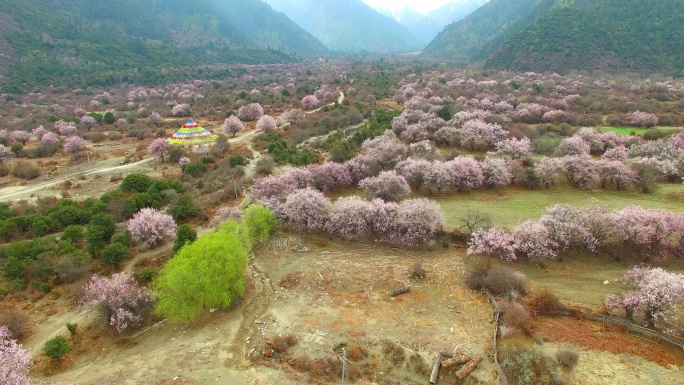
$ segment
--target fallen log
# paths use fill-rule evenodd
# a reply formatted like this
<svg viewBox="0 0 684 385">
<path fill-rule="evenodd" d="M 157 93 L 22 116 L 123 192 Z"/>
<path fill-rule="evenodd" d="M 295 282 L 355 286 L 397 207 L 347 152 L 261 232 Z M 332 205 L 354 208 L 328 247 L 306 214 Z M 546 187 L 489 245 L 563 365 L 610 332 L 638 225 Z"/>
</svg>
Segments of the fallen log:
<svg viewBox="0 0 684 385">
<path fill-rule="evenodd" d="M 455 374 L 461 380 L 470 374 L 479 364 L 482 360 L 480 356 L 469 362 Z"/>
<path fill-rule="evenodd" d="M 411 287 L 409 286 L 401 288 L 397 289 L 396 289 L 391 292 L 390 291 L 390 296 L 393 297 L 403 294 L 408 293 L 411 291 Z"/>
<path fill-rule="evenodd" d="M 456 356 L 452 358 L 442 361 L 441 364 L 442 368 L 447 369 L 448 369 L 454 366 L 468 362 L 472 360 L 472 356 L 465 354 L 461 354 L 463 355 Z"/>
<path fill-rule="evenodd" d="M 442 355 L 438 354 L 437 358 L 435 360 L 431 374 L 430 379 L 430 383 L 432 384 L 436 384 L 438 380 L 440 368 L 441 367 Z"/>
</svg>

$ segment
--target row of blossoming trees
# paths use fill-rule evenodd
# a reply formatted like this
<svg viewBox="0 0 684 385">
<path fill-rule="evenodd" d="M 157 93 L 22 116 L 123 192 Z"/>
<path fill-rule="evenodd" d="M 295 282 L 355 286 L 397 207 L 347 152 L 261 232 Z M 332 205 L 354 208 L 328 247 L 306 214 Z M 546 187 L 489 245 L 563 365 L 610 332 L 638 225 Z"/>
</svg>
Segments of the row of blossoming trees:
<svg viewBox="0 0 684 385">
<path fill-rule="evenodd" d="M 510 261 L 523 259 L 537 261 L 556 258 L 560 253 L 574 249 L 594 253 L 611 247 L 636 252 L 652 260 L 673 257 L 684 258 L 684 215 L 661 210 L 648 210 L 635 206 L 612 212 L 599 207 L 576 208 L 568 205 L 555 205 L 545 210 L 540 219 L 521 222 L 510 231 L 497 227 L 479 229 L 472 234 L 467 254 L 488 256 Z M 656 328 L 677 334 L 681 331 L 677 311 L 684 300 L 684 275 L 668 272 L 661 268 L 650 268 L 646 266 L 636 266 L 623 275 L 624 293 L 606 296 L 605 307 L 607 311 L 620 310 L 630 319 L 639 314 L 647 327 Z"/>
<path fill-rule="evenodd" d="M 651 259 L 658 259 L 684 256 L 684 215 L 662 210 L 648 210 L 634 205 L 612 213 L 601 207 L 576 208 L 568 205 L 556 205 L 546 209 L 538 221 L 530 220 L 519 223 L 510 231 L 497 227 L 479 229 L 473 233 L 468 251 L 468 255 L 484 255 L 496 257 L 506 261 L 525 259 L 539 261 L 556 258 L 560 252 L 577 249 L 595 253 L 620 243 L 624 248 L 638 252 Z"/>
<path fill-rule="evenodd" d="M 684 168 L 684 133 L 675 134 L 667 141 L 644 141 L 638 136 L 623 136 L 610 132 L 601 132 L 585 126 L 572 136 L 562 139 L 555 149 L 555 157 L 545 157 L 536 162 L 533 174 L 543 186 L 548 187 L 564 176 L 571 185 L 578 188 L 597 187 L 613 187 L 617 189 L 626 189 L 640 183 L 639 170 L 648 167 L 671 181 L 680 177 Z M 409 155 L 414 158 L 439 158 L 439 154 L 430 143 L 465 147 L 471 150 L 490 150 L 490 157 L 506 160 L 489 160 L 482 165 L 483 171 L 493 176 L 486 184 L 492 187 L 526 179 L 522 166 L 531 163 L 532 148 L 530 140 L 525 137 L 517 139 L 496 123 L 487 123 L 488 111 L 473 110 L 456 113 L 450 121 L 445 121 L 436 115 L 418 110 L 407 109 L 391 123 L 393 131 L 398 137 L 411 144 L 413 151 Z M 374 160 L 367 157 L 357 157 L 355 161 L 361 170 L 372 172 L 371 164 Z M 414 161 L 410 168 L 423 176 L 429 167 L 422 159 L 419 163 Z M 406 154 L 398 140 L 391 148 L 395 156 Z M 483 184 L 477 180 L 471 180 L 471 188 L 476 188 Z M 403 164 L 398 169 L 406 171 L 407 165 Z M 601 155 L 601 159 L 595 159 L 591 156 Z"/>
<path fill-rule="evenodd" d="M 257 181 L 253 189 L 253 195 L 273 209 L 283 219 L 293 218 L 293 214 L 288 214 L 282 209 L 290 194 L 299 189 L 313 188 L 323 192 L 355 186 L 364 189 L 368 194 L 387 202 L 397 201 L 414 191 L 435 194 L 451 192 L 463 192 L 484 187 L 495 188 L 513 183 L 549 187 L 563 179 L 576 188 L 601 187 L 621 190 L 636 186 L 643 181 L 642 168 L 649 167 L 657 174 L 676 180 L 681 175 L 684 150 L 678 147 L 682 135 L 676 135 L 669 141 L 642 141 L 635 137 L 624 137 L 610 133 L 597 132 L 590 128 L 581 129 L 576 135 L 562 140 L 557 150 L 558 157 L 544 157 L 530 167 L 532 150 L 528 139 L 507 138 L 509 133 L 496 124 L 489 124 L 477 118 L 478 112 L 458 114 L 449 124 L 433 132 L 453 131 L 447 137 L 472 143 L 477 146 L 496 150 L 480 161 L 468 156 L 458 156 L 450 160 L 443 160 L 442 152 L 428 138 L 406 145 L 396 134 L 411 142 L 397 127 L 411 116 L 433 123 L 436 128 L 445 123 L 442 119 L 420 111 L 406 110 L 393 123 L 393 130 L 363 143 L 360 153 L 345 164 L 329 163 L 294 169 L 278 177 L 270 176 Z M 328 218 L 330 210 L 327 205 L 320 204 L 321 210 L 310 210 Z M 593 159 L 592 152 L 602 154 L 600 159 Z"/>
</svg>

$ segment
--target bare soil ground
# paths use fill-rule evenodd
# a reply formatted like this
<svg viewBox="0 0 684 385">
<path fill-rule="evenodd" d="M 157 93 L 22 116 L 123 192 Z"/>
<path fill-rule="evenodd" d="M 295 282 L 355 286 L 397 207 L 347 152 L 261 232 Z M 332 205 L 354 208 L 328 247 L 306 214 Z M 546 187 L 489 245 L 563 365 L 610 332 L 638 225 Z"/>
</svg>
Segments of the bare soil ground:
<svg viewBox="0 0 684 385">
<path fill-rule="evenodd" d="M 463 264 L 461 251 L 455 248 L 419 251 L 409 251 L 370 244 L 332 243 L 326 238 L 304 238 L 281 233 L 257 251 L 249 264 L 250 285 L 243 301 L 231 309 L 206 313 L 192 326 L 164 323 L 135 339 L 110 343 L 95 351 L 85 351 L 66 371 L 43 379 L 58 384 L 120 384 L 213 383 L 260 384 L 328 383 L 327 379 L 297 366 L 303 359 L 333 358 L 339 361 L 340 348 L 344 346 L 362 353 L 354 357 L 353 365 L 362 373 L 356 383 L 381 383 L 390 379 L 415 383 L 426 381 L 436 352 L 448 351 L 460 344 L 486 359 L 471 376 L 486 383 L 493 383 L 493 366 L 485 354 L 491 343 L 491 309 L 483 296 L 463 287 Z M 294 335 L 299 342 L 285 354 L 268 354 L 268 342 L 279 336 Z M 408 278 L 409 267 L 421 260 L 428 277 L 422 280 Z M 414 289 L 408 294 L 391 298 L 388 292 L 410 283 Z M 448 371 L 444 377 L 456 378 Z"/>
<path fill-rule="evenodd" d="M 430 250 L 407 250 L 368 243 L 348 243 L 321 237 L 301 237 L 281 231 L 252 256 L 248 270 L 249 284 L 244 300 L 229 309 L 207 312 L 190 326 L 163 322 L 133 340 L 132 335 L 120 337 L 101 326 L 78 325 L 88 343 L 80 342 L 54 375 L 45 376 L 45 360 L 38 360 L 34 374 L 37 379 L 56 384 L 204 384 L 208 383 L 263 384 L 339 383 L 331 368 L 322 371 L 321 363 L 340 363 L 341 348 L 347 348 L 356 384 L 426 383 L 436 352 L 453 350 L 458 344 L 485 359 L 464 383 L 495 383 L 495 371 L 489 355 L 493 328 L 491 307 L 483 295 L 464 287 L 464 250 L 459 247 Z M 570 346 L 581 352 L 579 366 L 563 375 L 571 384 L 676 384 L 681 378 L 684 352 L 625 334 L 618 328 L 586 320 L 539 317 L 530 325 L 535 337 L 551 355 L 562 346 Z M 63 333 L 66 329 L 60 325 L 79 313 L 55 313 L 43 319 L 26 341 L 36 349 L 56 328 Z M 137 271 L 141 266 L 157 265 L 167 258 L 163 250 L 150 250 L 132 262 L 129 271 Z M 418 261 L 427 272 L 426 279 L 409 278 L 409 270 Z M 274 351 L 274 342 L 289 337 L 298 341 L 291 349 Z M 413 286 L 410 293 L 394 297 L 389 296 L 390 291 L 408 285 Z M 52 308 L 70 308 L 65 299 L 50 300 Z M 442 374 L 441 383 L 455 383 L 452 369 Z M 90 318 L 97 325 L 97 317 Z"/>
</svg>

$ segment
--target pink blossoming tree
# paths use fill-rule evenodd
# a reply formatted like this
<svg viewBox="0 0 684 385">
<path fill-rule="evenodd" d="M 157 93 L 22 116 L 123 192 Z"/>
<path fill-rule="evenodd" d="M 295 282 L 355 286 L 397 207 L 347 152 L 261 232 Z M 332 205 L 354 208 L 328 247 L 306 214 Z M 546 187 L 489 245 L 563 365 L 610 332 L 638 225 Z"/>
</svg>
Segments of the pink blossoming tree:
<svg viewBox="0 0 684 385">
<path fill-rule="evenodd" d="M 678 320 L 676 312 L 684 301 L 684 275 L 668 272 L 661 268 L 650 268 L 646 266 L 635 266 L 624 275 L 622 280 L 625 292 L 618 295 L 608 295 L 605 300 L 605 306 L 608 311 L 619 309 L 624 310 L 630 319 L 638 313 L 643 314 L 645 326 L 653 328 L 668 329 L 674 321 Z"/>
<path fill-rule="evenodd" d="M 163 138 L 158 138 L 153 140 L 149 146 L 148 151 L 151 155 L 160 157 L 162 162 L 164 162 L 164 155 L 168 153 L 170 145 L 167 139 Z"/>
<path fill-rule="evenodd" d="M 171 215 L 164 213 L 152 208 L 143 208 L 130 219 L 128 223 L 127 228 L 131 233 L 133 241 L 139 243 L 145 243 L 152 247 L 157 245 L 166 239 L 174 239 L 177 226 Z"/>
<path fill-rule="evenodd" d="M 330 215 L 332 205 L 327 197 L 320 191 L 309 188 L 296 190 L 287 197 L 283 208 L 287 221 L 294 226 L 300 231 L 308 233 L 316 232 L 324 229 Z"/>
<path fill-rule="evenodd" d="M 73 122 L 67 122 L 63 120 L 59 120 L 54 123 L 54 125 L 55 129 L 60 133 L 58 134 L 65 136 L 69 136 L 73 135 L 77 132 L 77 128 Z"/>
<path fill-rule="evenodd" d="M 30 385 L 31 382 L 28 374 L 31 363 L 31 353 L 30 349 L 23 348 L 17 341 L 11 338 L 11 334 L 9 330 L 6 326 L 0 326 L 0 384 L 17 385 Z"/>
<path fill-rule="evenodd" d="M 76 159 L 78 159 L 82 150 L 86 147 L 86 142 L 81 137 L 75 136 L 71 136 L 64 141 L 63 148 L 65 152 L 69 153 Z"/>
<path fill-rule="evenodd" d="M 153 301 L 151 291 L 147 288 L 138 286 L 130 276 L 122 273 L 116 273 L 110 279 L 94 275 L 91 279 L 83 288 L 83 296 L 79 303 L 82 307 L 95 304 L 111 327 L 112 326 L 120 333 L 132 327 L 139 326 L 144 316 L 150 309 Z"/>
<path fill-rule="evenodd" d="M 244 125 L 237 116 L 232 115 L 225 120 L 222 126 L 222 131 L 234 137 L 237 132 L 244 130 Z"/>
<path fill-rule="evenodd" d="M 393 171 L 383 171 L 378 176 L 365 179 L 359 182 L 359 187 L 363 189 L 369 194 L 387 201 L 395 201 L 411 193 L 411 190 L 405 178 Z"/>
<path fill-rule="evenodd" d="M 496 227 L 485 229 L 479 229 L 473 233 L 469 243 L 469 247 L 467 251 L 467 255 L 477 255 L 492 256 L 500 259 L 504 261 L 513 261 L 517 259 L 515 251 L 515 240 L 512 235 L 503 229 Z"/>
<path fill-rule="evenodd" d="M 258 130 L 265 133 L 276 129 L 277 128 L 277 124 L 276 120 L 272 117 L 268 115 L 264 115 L 258 119 L 256 126 L 257 130 Z"/>
<path fill-rule="evenodd" d="M 237 115 L 238 118 L 243 121 L 253 121 L 258 119 L 264 115 L 264 110 L 262 106 L 258 103 L 251 103 L 246 105 L 239 108 Z"/>
<path fill-rule="evenodd" d="M 311 110 L 317 108 L 319 103 L 318 98 L 315 97 L 317 96 L 311 95 L 306 95 L 301 101 L 301 105 L 302 109 L 307 110 Z"/>
</svg>

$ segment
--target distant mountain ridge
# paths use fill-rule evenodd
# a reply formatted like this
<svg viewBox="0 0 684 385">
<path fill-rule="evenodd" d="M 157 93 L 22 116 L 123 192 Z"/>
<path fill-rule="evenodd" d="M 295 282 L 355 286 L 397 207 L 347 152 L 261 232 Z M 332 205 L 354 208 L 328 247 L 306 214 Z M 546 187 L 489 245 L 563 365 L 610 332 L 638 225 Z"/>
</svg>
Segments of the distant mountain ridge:
<svg viewBox="0 0 684 385">
<path fill-rule="evenodd" d="M 557 6 L 557 2 L 570 3 L 575 0 L 491 0 L 465 18 L 446 27 L 422 52 L 426 55 L 452 59 L 459 64 L 468 64 L 485 59 L 516 33 L 538 18 Z"/>
<path fill-rule="evenodd" d="M 396 20 L 414 34 L 420 43 L 425 44 L 429 43 L 441 31 L 448 25 L 462 19 L 470 14 L 487 2 L 489 0 L 454 0 L 450 3 L 448 3 L 424 15 L 416 10 L 404 4 L 400 4 L 390 7 L 384 7 L 378 6 L 376 9 L 380 12 Z"/>
<path fill-rule="evenodd" d="M 410 31 L 393 19 L 380 13 L 360 0 L 266 0 L 274 9 L 285 14 L 317 38 L 331 50 L 356 53 L 370 52 L 377 53 L 404 52 L 418 49 L 420 45 L 415 37 Z"/>
<path fill-rule="evenodd" d="M 513 2 L 506 0 L 492 0 L 467 17 L 447 27 L 424 49 L 422 54 L 464 65 L 481 62 L 486 69 L 508 69 L 522 71 L 551 71 L 566 73 L 571 70 L 661 72 L 672 75 L 684 75 L 684 31 L 681 27 L 681 22 L 684 18 L 684 0 L 520 0 Z"/>
<path fill-rule="evenodd" d="M 218 63 L 266 63 L 291 61 L 300 55 L 316 55 L 327 52 L 324 45 L 285 16 L 259 0 L 128 0 L 106 1 L 82 0 L 1 0 L 0 5 L 0 47 L 10 46 L 5 62 L 10 63 L 3 73 L 11 91 L 23 86 L 80 82 L 84 84 L 109 84 L 119 81 L 133 81 L 154 82 L 154 76 L 163 68 L 168 68 Z"/>
</svg>

